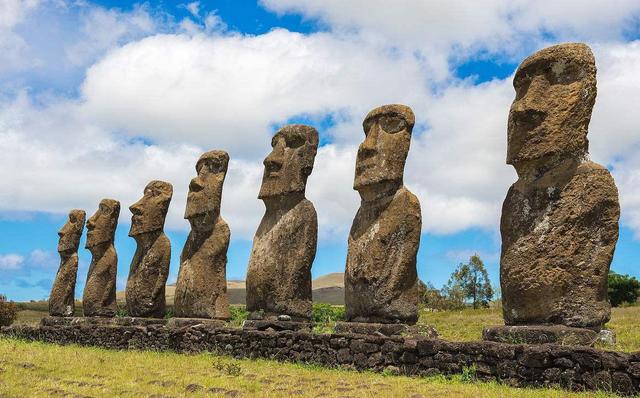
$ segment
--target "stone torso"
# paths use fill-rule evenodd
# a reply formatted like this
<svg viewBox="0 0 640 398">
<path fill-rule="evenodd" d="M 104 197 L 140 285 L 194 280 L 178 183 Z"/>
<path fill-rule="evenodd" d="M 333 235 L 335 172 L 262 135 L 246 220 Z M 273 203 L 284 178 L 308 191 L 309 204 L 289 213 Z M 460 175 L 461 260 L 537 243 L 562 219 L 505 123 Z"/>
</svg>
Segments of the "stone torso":
<svg viewBox="0 0 640 398">
<path fill-rule="evenodd" d="M 363 202 L 353 222 L 348 241 L 348 252 L 345 276 L 345 297 L 348 320 L 356 322 L 402 322 L 412 324 L 417 321 L 418 303 L 416 259 L 421 231 L 421 214 L 419 200 L 403 186 L 393 196 L 370 202 Z"/>
<path fill-rule="evenodd" d="M 175 297 L 175 314 L 179 317 L 210 318 L 229 319 L 229 304 L 227 295 L 226 278 L 227 249 L 229 245 L 230 231 L 227 224 L 222 218 L 218 218 L 211 234 L 199 246 L 195 240 L 193 230 L 189 235 L 181 256 L 181 265 L 176 286 Z"/>
<path fill-rule="evenodd" d="M 169 271 L 171 252 L 170 242 L 165 234 L 161 233 L 151 243 L 149 247 L 139 243 L 133 258 L 126 288 L 126 299 L 128 315 L 139 317 L 155 317 L 160 318 L 164 316 L 165 308 L 165 286 Z"/>
<path fill-rule="evenodd" d="M 49 299 L 49 314 L 52 316 L 72 316 L 75 308 L 75 287 L 77 275 L 78 263 L 78 257 L 77 253 L 73 253 L 72 255 L 66 258 L 61 258 L 61 263 L 54 282 Z"/>
<path fill-rule="evenodd" d="M 501 223 L 502 244 L 501 263 L 501 282 L 505 323 L 509 325 L 532 323 L 548 323 L 579 327 L 599 327 L 609 320 L 610 308 L 607 298 L 607 277 L 618 234 L 619 207 L 617 190 L 609 172 L 601 166 L 589 161 L 568 160 L 550 170 L 533 182 L 526 182 L 520 179 L 511 187 L 504 202 Z"/>
<path fill-rule="evenodd" d="M 116 285 L 117 255 L 114 246 L 110 244 L 101 256 L 93 256 L 90 266 L 83 296 L 83 310 L 85 316 L 114 316 L 117 310 L 116 299 Z"/>
<path fill-rule="evenodd" d="M 266 316 L 275 316 L 285 314 L 295 318 L 309 319 L 311 315 L 312 294 L 311 277 L 311 267 L 316 254 L 317 238 L 317 216 L 313 203 L 304 199 L 282 214 L 265 214 L 255 235 L 247 275 L 247 310 L 252 311 L 264 310 Z"/>
</svg>

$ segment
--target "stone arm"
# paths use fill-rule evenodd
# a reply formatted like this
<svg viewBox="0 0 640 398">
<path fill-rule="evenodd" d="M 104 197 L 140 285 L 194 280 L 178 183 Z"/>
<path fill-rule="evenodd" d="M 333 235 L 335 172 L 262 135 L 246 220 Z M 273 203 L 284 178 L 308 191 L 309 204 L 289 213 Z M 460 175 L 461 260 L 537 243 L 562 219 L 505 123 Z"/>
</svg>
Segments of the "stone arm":
<svg viewBox="0 0 640 398">
<path fill-rule="evenodd" d="M 390 286 L 397 291 L 402 291 L 412 287 L 407 285 L 407 281 L 417 282 L 416 259 L 420 240 L 422 223 L 420 203 L 414 194 L 407 190 L 393 206 L 397 207 L 398 213 L 403 215 L 400 219 L 397 231 L 389 237 L 390 241 L 388 245 L 390 249 L 388 253 L 388 259 L 393 260 L 388 265 L 388 272 L 390 272 Z"/>
<path fill-rule="evenodd" d="M 157 297 L 165 287 L 169 272 L 171 255 L 171 246 L 170 241 L 166 235 L 162 233 L 156 242 L 158 253 L 158 274 L 152 297 Z"/>
<path fill-rule="evenodd" d="M 110 303 L 112 295 L 115 295 L 115 289 L 117 266 L 117 254 L 113 245 L 111 245 L 100 260 L 101 262 L 105 262 L 101 266 L 105 267 L 104 271 L 108 276 L 108 284 L 102 291 L 101 303 Z"/>
</svg>

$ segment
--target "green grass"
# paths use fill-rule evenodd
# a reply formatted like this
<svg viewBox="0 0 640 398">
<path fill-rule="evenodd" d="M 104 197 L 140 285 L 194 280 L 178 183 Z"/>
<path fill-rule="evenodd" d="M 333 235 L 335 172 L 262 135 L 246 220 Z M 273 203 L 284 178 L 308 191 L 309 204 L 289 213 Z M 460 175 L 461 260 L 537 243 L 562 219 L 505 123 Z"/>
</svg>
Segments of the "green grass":
<svg viewBox="0 0 640 398">
<path fill-rule="evenodd" d="M 424 397 L 609 397 L 603 393 L 574 393 L 553 389 L 517 389 L 496 383 L 469 382 L 461 376 L 448 379 L 443 377 L 413 378 L 323 368 L 306 365 L 286 364 L 263 360 L 235 360 L 210 354 L 188 355 L 164 352 L 113 351 L 96 348 L 57 345 L 0 338 L 0 397 L 86 396 L 99 397 L 164 397 L 168 396 L 269 397 L 297 396 L 306 397 Z"/>
</svg>

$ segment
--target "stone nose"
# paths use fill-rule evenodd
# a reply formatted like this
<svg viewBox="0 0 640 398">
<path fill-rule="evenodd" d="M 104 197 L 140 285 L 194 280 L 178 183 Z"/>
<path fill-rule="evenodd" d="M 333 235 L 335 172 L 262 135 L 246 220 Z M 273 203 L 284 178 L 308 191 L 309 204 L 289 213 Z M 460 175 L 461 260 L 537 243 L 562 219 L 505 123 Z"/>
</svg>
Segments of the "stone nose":
<svg viewBox="0 0 640 398">
<path fill-rule="evenodd" d="M 377 148 L 376 148 L 379 126 L 376 124 L 371 127 L 371 128 L 365 138 L 364 142 L 360 146 L 358 152 L 358 158 L 365 159 L 375 155 L 377 152 Z"/>
<path fill-rule="evenodd" d="M 197 177 L 192 179 L 189 185 L 189 190 L 192 192 L 197 192 L 201 191 L 204 187 L 204 185 L 201 181 L 199 177 Z"/>
<path fill-rule="evenodd" d="M 130 210 L 133 215 L 141 215 L 142 213 L 142 206 L 140 202 L 140 200 L 129 207 Z"/>
</svg>

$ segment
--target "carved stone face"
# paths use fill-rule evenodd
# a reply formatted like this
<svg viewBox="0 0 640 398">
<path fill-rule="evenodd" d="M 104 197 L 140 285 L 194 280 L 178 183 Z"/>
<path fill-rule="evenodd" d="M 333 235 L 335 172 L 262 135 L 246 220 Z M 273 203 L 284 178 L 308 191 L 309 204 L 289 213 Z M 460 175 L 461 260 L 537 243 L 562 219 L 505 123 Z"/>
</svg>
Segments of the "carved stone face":
<svg viewBox="0 0 640 398">
<path fill-rule="evenodd" d="M 172 184 L 158 180 L 150 182 L 145 188 L 143 197 L 129 208 L 132 213 L 132 221 L 129 236 L 134 236 L 163 229 L 164 224 L 170 202 L 172 197 L 173 189 Z"/>
<path fill-rule="evenodd" d="M 85 211 L 76 209 L 70 211 L 68 218 L 68 222 L 58 231 L 59 241 L 57 251 L 61 253 L 69 251 L 77 251 L 84 226 L 86 215 Z"/>
<path fill-rule="evenodd" d="M 198 230 L 207 230 L 213 228 L 214 223 L 220 213 L 222 189 L 228 167 L 229 157 L 226 152 L 217 150 L 205 153 L 199 159 L 196 165 L 197 177 L 192 180 L 189 186 L 189 190 L 184 218 L 188 219 L 193 229 Z"/>
<path fill-rule="evenodd" d="M 274 136 L 272 140 L 272 151 L 264 160 L 264 171 L 261 189 L 258 197 L 261 199 L 283 195 L 294 192 L 304 192 L 307 179 L 312 170 L 319 141 L 318 132 L 312 127 L 304 125 L 287 125 L 280 129 Z"/>
<path fill-rule="evenodd" d="M 536 160 L 557 157 L 583 156 L 588 149 L 587 131 L 596 95 L 596 70 L 594 57 L 589 47 L 583 44 L 570 43 L 550 47 L 542 50 L 525 59 L 516 72 L 514 79 L 516 94 L 509 113 L 507 163 L 514 165 L 517 169 L 535 166 Z"/>
<path fill-rule="evenodd" d="M 120 210 L 120 204 L 118 201 L 111 199 L 103 199 L 100 203 L 97 211 L 87 222 L 87 233 L 86 248 L 90 249 L 101 244 L 113 241 Z"/>
<path fill-rule="evenodd" d="M 366 188 L 386 182 L 398 181 L 402 182 L 405 163 L 409 149 L 412 130 L 415 122 L 414 114 L 410 108 L 403 105 L 395 104 L 382 106 L 371 111 L 366 117 L 363 123 L 365 138 L 364 142 L 360 145 L 357 153 L 354 189 L 360 191 Z"/>
</svg>

